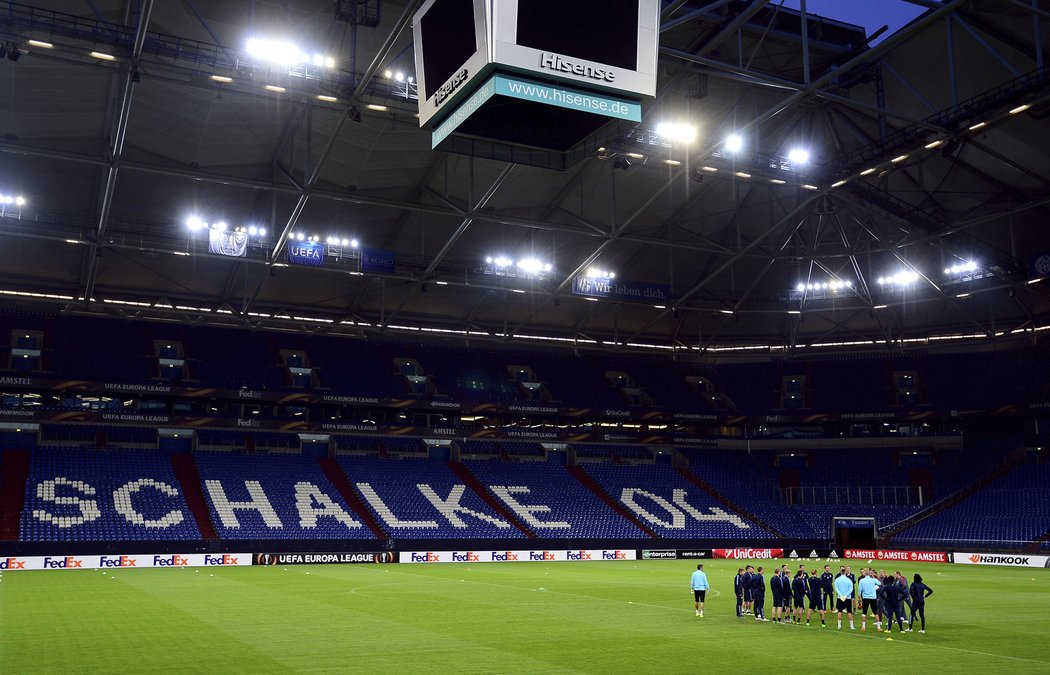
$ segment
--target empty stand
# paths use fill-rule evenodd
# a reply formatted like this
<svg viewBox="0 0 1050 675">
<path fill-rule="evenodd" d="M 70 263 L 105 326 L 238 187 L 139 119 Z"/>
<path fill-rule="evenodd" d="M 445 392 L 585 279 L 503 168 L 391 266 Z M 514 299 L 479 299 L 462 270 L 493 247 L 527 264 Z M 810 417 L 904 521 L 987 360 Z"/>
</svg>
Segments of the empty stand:
<svg viewBox="0 0 1050 675">
<path fill-rule="evenodd" d="M 548 538 L 635 539 L 647 536 L 642 530 L 612 509 L 572 476 L 564 465 L 553 462 L 539 461 L 508 463 L 495 460 L 467 460 L 463 463 L 479 481 L 519 517 L 528 528 L 538 536 Z"/>
<path fill-rule="evenodd" d="M 373 539 L 373 532 L 360 521 L 326 477 L 315 459 L 309 457 L 276 455 L 254 457 L 228 453 L 201 453 L 194 455 L 218 535 L 224 539 L 258 540 L 275 539 Z"/>
<path fill-rule="evenodd" d="M 115 541 L 200 539 L 201 535 L 190 513 L 168 458 L 154 451 L 88 450 L 43 447 L 34 451 L 31 458 L 29 476 L 25 486 L 25 506 L 22 512 L 20 538 L 24 541 Z"/>
<path fill-rule="evenodd" d="M 521 537 L 522 533 L 492 509 L 442 461 L 422 457 L 381 459 L 372 457 L 344 456 L 337 460 L 352 485 L 381 527 L 393 538 L 408 539 L 430 539 L 469 538 L 488 539 Z"/>
</svg>

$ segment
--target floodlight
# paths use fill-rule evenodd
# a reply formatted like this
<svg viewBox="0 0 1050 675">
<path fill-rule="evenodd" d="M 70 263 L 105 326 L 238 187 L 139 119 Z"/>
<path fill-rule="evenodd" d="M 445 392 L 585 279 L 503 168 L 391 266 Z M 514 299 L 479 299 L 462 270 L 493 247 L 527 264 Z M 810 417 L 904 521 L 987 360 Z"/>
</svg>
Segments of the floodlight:
<svg viewBox="0 0 1050 675">
<path fill-rule="evenodd" d="M 528 259 L 519 260 L 516 266 L 528 274 L 537 274 L 543 270 L 543 263 L 535 258 L 526 258 Z"/>
<path fill-rule="evenodd" d="M 305 239 L 305 235 L 301 232 L 300 232 L 296 234 L 296 238 L 298 241 L 302 241 Z"/>
<path fill-rule="evenodd" d="M 248 229 L 248 234 L 254 236 L 258 234 L 258 228 L 255 226 L 250 226 Z"/>
<path fill-rule="evenodd" d="M 261 236 L 266 236 L 267 232 L 268 231 L 264 228 L 258 228 L 258 235 Z"/>
<path fill-rule="evenodd" d="M 657 134 L 673 142 L 678 142 L 687 144 L 696 140 L 697 130 L 695 126 L 687 124 L 668 123 L 664 122 L 657 125 L 656 130 Z"/>
<path fill-rule="evenodd" d="M 298 47 L 288 42 L 252 38 L 247 41 L 246 48 L 248 54 L 259 59 L 285 65 L 291 65 L 302 61 L 305 54 L 301 53 Z M 307 55 L 306 60 L 310 60 Z"/>
<path fill-rule="evenodd" d="M 390 79 L 394 76 L 391 70 L 388 69 L 384 71 L 384 76 L 386 79 Z"/>
<path fill-rule="evenodd" d="M 348 246 L 350 242 L 349 239 L 343 238 L 341 242 L 342 246 Z"/>
<path fill-rule="evenodd" d="M 197 216 L 190 216 L 186 221 L 187 228 L 193 231 L 197 231 L 203 228 L 206 224 Z"/>
<path fill-rule="evenodd" d="M 405 77 L 404 73 L 399 71 L 395 75 L 395 80 L 399 82 L 403 82 L 405 78 Z"/>
<path fill-rule="evenodd" d="M 792 163 L 804 165 L 810 160 L 810 154 L 808 150 L 801 148 L 792 148 L 788 154 L 788 158 Z"/>
<path fill-rule="evenodd" d="M 486 264 L 491 264 L 493 263 L 493 259 L 491 256 L 487 256 L 485 260 Z"/>
<path fill-rule="evenodd" d="M 17 196 L 14 201 L 16 205 L 21 207 L 25 205 L 26 201 L 23 196 Z"/>
<path fill-rule="evenodd" d="M 216 224 L 216 228 L 222 231 L 226 230 L 228 226 L 226 222 L 222 221 L 220 221 Z"/>
<path fill-rule="evenodd" d="M 743 140 L 738 134 L 732 134 L 726 138 L 723 145 L 725 151 L 733 153 L 739 152 L 743 146 Z"/>
<path fill-rule="evenodd" d="M 504 256 L 499 256 L 494 259 L 493 262 L 497 267 L 510 267 L 514 261 Z"/>
<path fill-rule="evenodd" d="M 350 246 L 353 248 L 357 248 L 359 245 L 359 241 L 355 238 L 354 238 L 350 240 Z"/>
</svg>

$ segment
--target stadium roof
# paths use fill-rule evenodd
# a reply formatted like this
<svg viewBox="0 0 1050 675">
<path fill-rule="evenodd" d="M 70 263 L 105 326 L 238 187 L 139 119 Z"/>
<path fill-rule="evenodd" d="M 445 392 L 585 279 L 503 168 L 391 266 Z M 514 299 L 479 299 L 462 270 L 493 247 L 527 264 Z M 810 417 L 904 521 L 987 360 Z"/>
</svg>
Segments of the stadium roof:
<svg viewBox="0 0 1050 675">
<path fill-rule="evenodd" d="M 802 14 L 777 2 L 675 0 L 663 3 L 657 97 L 644 103 L 641 124 L 611 123 L 592 138 L 593 152 L 566 170 L 544 169 L 542 153 L 526 164 L 490 159 L 498 149 L 478 144 L 465 154 L 436 151 L 415 117 L 411 17 L 418 3 L 390 0 L 68 1 L 9 3 L 0 19 L 4 58 L 0 60 L 0 195 L 23 196 L 26 204 L 0 204 L 0 301 L 6 306 L 358 334 L 464 335 L 536 344 L 535 339 L 678 350 L 765 346 L 787 351 L 831 343 L 919 345 L 1000 339 L 1050 325 L 1050 282 L 1040 283 L 1031 257 L 1050 251 L 1049 75 L 1045 67 L 1050 11 L 1019 0 L 912 0 L 924 12 L 871 48 L 868 30 L 830 17 L 808 15 L 809 34 L 801 40 Z M 573 293 L 572 279 L 597 266 L 641 287 L 670 287 L 669 300 L 590 301 Z M 206 230 L 188 230 L 189 217 L 255 230 L 243 259 L 210 254 Z M 286 40 L 322 57 L 317 65 L 275 67 L 247 50 L 251 37 Z M 338 241 L 322 269 L 286 265 L 286 242 L 300 234 Z M 352 240 L 396 254 L 394 273 L 360 272 Z M 655 132 L 662 121 L 696 125 L 699 139 L 689 145 L 672 144 Z M 508 274 L 488 257 L 550 263 L 540 276 Z M 744 140 L 741 152 L 728 153 L 723 140 L 734 132 Z M 787 159 L 795 147 L 809 150 L 809 162 Z"/>
</svg>

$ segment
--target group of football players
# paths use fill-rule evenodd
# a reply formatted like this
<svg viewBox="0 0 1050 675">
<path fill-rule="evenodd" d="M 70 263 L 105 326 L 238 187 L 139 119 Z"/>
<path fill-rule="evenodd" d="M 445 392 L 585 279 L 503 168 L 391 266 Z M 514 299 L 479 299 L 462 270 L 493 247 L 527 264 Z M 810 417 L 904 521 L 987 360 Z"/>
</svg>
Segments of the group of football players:
<svg viewBox="0 0 1050 675">
<path fill-rule="evenodd" d="M 842 615 L 846 614 L 851 631 L 855 629 L 854 613 L 860 613 L 862 631 L 867 631 L 867 617 L 872 614 L 878 632 L 890 631 L 895 620 L 900 632 L 911 632 L 917 616 L 921 622 L 919 632 L 925 633 L 925 600 L 934 591 L 922 581 L 921 575 L 915 574 L 910 585 L 901 571 L 891 572 L 869 568 L 860 569 L 859 579 L 848 566 L 840 567 L 836 575 L 828 564 L 820 572 L 815 565 L 808 571 L 803 563 L 793 574 L 786 564 L 769 571 L 769 590 L 772 602 L 772 619 L 774 623 L 810 625 L 813 615 L 818 613 L 822 627 L 826 626 L 828 611 L 836 611 L 838 628 L 842 629 Z M 766 572 L 763 566 L 748 565 L 739 569 L 734 580 L 737 618 L 752 616 L 758 621 L 771 621 L 766 616 Z"/>
</svg>

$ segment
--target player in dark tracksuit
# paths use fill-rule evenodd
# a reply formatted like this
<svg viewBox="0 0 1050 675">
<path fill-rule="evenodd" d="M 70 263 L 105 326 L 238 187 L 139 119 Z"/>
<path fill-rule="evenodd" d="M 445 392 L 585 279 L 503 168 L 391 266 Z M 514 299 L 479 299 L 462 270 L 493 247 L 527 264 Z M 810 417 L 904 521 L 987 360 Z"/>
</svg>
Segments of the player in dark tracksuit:
<svg viewBox="0 0 1050 675">
<path fill-rule="evenodd" d="M 825 619 L 825 606 L 823 600 L 823 596 L 825 589 L 824 583 L 822 576 L 818 576 L 815 567 L 808 580 L 809 606 L 806 616 L 806 625 L 809 625 L 812 614 L 815 609 L 819 610 L 822 627 L 826 626 Z"/>
<path fill-rule="evenodd" d="M 754 616 L 757 621 L 769 621 L 765 617 L 764 612 L 765 590 L 765 582 L 763 574 L 763 567 L 759 567 L 756 573 L 752 575 L 752 579 L 750 585 L 754 608 Z"/>
<path fill-rule="evenodd" d="M 819 576 L 822 583 L 822 595 L 823 607 L 826 608 L 830 606 L 833 610 L 835 608 L 828 604 L 832 599 L 834 595 L 833 584 L 835 576 L 831 571 L 829 565 L 825 565 L 823 573 Z"/>
<path fill-rule="evenodd" d="M 888 625 L 889 622 L 888 616 L 889 612 L 887 597 L 888 586 L 895 580 L 891 577 L 879 574 L 872 571 L 873 575 L 878 579 L 880 584 L 876 593 L 878 620 L 881 623 L 884 619 Z"/>
<path fill-rule="evenodd" d="M 781 618 L 782 595 L 784 590 L 781 576 L 778 570 L 773 570 L 770 580 L 770 590 L 772 601 L 772 618 L 773 622 L 779 622 Z"/>
<path fill-rule="evenodd" d="M 899 570 L 895 574 L 898 585 L 899 583 L 905 590 L 900 606 L 898 608 L 899 613 L 906 619 L 913 614 L 912 604 L 909 589 L 909 585 L 904 575 Z M 905 604 L 907 607 L 907 613 L 905 613 L 904 608 Z"/>
<path fill-rule="evenodd" d="M 743 615 L 753 614 L 753 600 L 752 585 L 754 574 L 754 567 L 748 564 L 745 568 L 745 579 L 743 583 Z"/>
<path fill-rule="evenodd" d="M 792 601 L 791 585 L 792 579 L 786 565 L 781 568 L 780 574 L 781 578 L 781 610 L 780 612 L 781 622 L 792 622 Z"/>
<path fill-rule="evenodd" d="M 925 601 L 933 592 L 931 588 L 924 584 L 920 574 L 914 574 L 914 580 L 909 589 L 912 603 L 912 614 L 908 630 L 911 631 L 916 614 L 921 618 L 921 633 L 925 633 Z"/>
<path fill-rule="evenodd" d="M 892 627 L 895 616 L 900 632 L 904 633 L 903 618 L 901 614 L 903 606 L 903 598 L 907 591 L 903 586 L 898 583 L 894 577 L 890 576 L 887 583 L 882 586 L 880 590 L 882 590 L 887 614 L 885 615 L 886 627 L 886 632 L 892 632 Z"/>
<path fill-rule="evenodd" d="M 808 587 L 804 571 L 799 570 L 796 574 L 792 582 L 791 587 L 793 599 L 795 619 L 796 623 L 801 623 L 803 613 L 805 606 L 804 602 Z"/>
<path fill-rule="evenodd" d="M 736 598 L 736 615 L 739 619 L 743 617 L 744 605 L 744 588 L 747 581 L 747 577 L 744 568 L 739 568 L 737 574 L 734 578 L 734 590 Z"/>
</svg>

